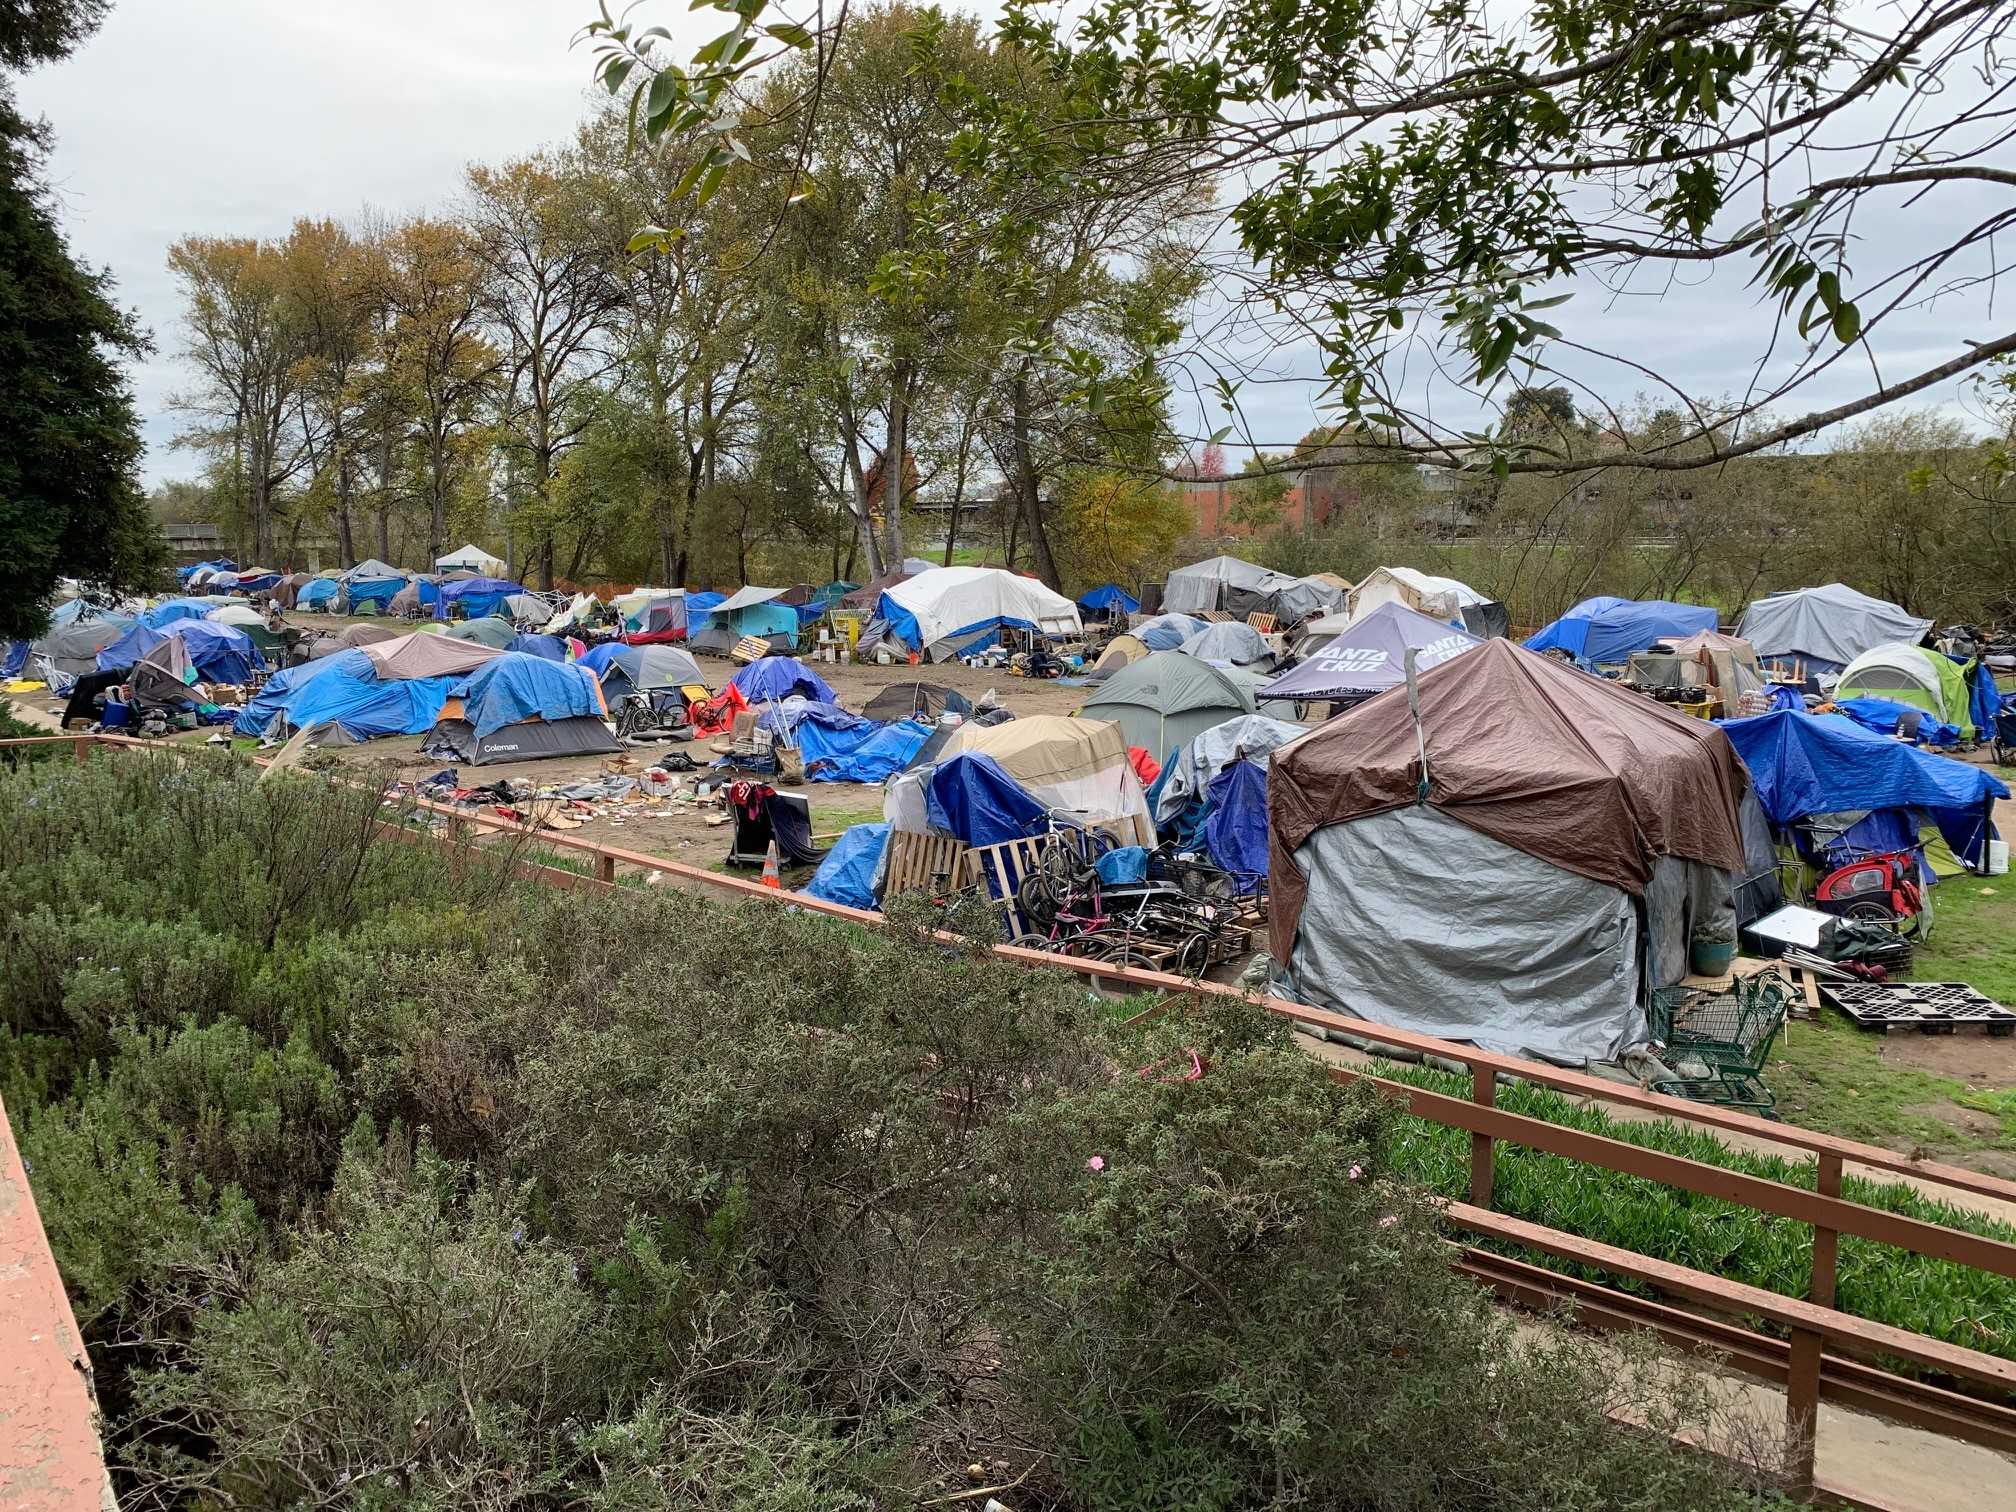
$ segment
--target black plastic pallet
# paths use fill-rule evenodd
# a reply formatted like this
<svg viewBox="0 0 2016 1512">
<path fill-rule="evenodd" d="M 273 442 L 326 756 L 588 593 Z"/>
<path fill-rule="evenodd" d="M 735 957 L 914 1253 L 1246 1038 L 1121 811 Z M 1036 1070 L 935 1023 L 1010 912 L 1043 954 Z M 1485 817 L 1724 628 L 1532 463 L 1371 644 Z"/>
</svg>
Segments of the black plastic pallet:
<svg viewBox="0 0 2016 1512">
<path fill-rule="evenodd" d="M 1827 982 L 1820 988 L 1824 997 L 1863 1028 L 1885 1033 L 1915 1030 L 1924 1034 L 1983 1034 L 1996 1037 L 2016 1036 L 2016 1011 L 1994 1002 L 1963 982 L 1870 983 L 1866 982 Z"/>
</svg>

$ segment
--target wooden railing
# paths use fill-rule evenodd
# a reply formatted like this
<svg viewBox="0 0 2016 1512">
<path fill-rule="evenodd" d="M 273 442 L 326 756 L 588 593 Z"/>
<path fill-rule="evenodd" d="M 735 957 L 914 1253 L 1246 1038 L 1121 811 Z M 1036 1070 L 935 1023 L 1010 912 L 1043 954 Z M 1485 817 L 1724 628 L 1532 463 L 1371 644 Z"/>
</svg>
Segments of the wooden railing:
<svg viewBox="0 0 2016 1512">
<path fill-rule="evenodd" d="M 1835 1305 L 1839 1237 L 1845 1234 L 2008 1278 L 2016 1278 L 2016 1245 L 1855 1202 L 1840 1195 L 1845 1164 L 1905 1179 L 1963 1206 L 1974 1197 L 2016 1204 L 2016 1182 L 1720 1108 L 1676 1100 L 1624 1084 L 1210 982 L 1000 945 L 997 956 L 1028 968 L 1073 972 L 1111 993 L 1160 993 L 1159 1012 L 1197 994 L 1240 996 L 1313 1031 L 1336 1032 L 1463 1066 L 1472 1076 L 1468 1099 L 1386 1080 L 1346 1066 L 1328 1068 L 1338 1081 L 1367 1081 L 1405 1103 L 1411 1114 L 1471 1136 L 1470 1201 L 1447 1204 L 1449 1227 L 1500 1246 L 1513 1245 L 1655 1289 L 1686 1307 L 1652 1302 L 1482 1248 L 1459 1245 L 1454 1264 L 1511 1301 L 1551 1307 L 1569 1303 L 1588 1327 L 1651 1329 L 1676 1344 L 1720 1350 L 1741 1370 L 1785 1386 L 1790 1440 L 1800 1451 L 1798 1473 L 1813 1493 L 1851 1506 L 1889 1506 L 1816 1472 L 1818 1408 L 1823 1400 L 1905 1421 L 1945 1436 L 2016 1454 L 2016 1361 L 1843 1313 Z M 1811 1227 L 1811 1269 L 1805 1298 L 1786 1296 L 1492 1211 L 1496 1152 L 1501 1141 L 1718 1199 Z M 385 834 L 412 843 L 470 844 L 492 834 L 582 860 L 580 873 L 519 852 L 499 859 L 523 875 L 558 887 L 612 889 L 626 873 L 652 874 L 667 884 L 874 925 L 881 916 L 663 858 L 420 800 L 414 809 L 445 821 L 443 836 L 387 821 Z M 1500 1077 L 1537 1084 L 1584 1100 L 1707 1130 L 1755 1138 L 1814 1160 L 1815 1186 L 1809 1190 L 1496 1107 Z M 198 751 L 121 737 L 61 736 L 0 742 L 0 747 L 70 742 L 80 762 L 97 746 Z M 1887 1362 L 1903 1362 L 1934 1379 L 1892 1371 Z"/>
</svg>

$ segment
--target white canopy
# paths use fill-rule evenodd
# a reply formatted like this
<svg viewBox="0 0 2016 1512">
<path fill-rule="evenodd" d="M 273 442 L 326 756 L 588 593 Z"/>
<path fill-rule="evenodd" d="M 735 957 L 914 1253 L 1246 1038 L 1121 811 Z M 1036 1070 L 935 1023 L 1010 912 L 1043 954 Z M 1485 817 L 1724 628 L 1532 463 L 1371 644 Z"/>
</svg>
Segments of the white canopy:
<svg viewBox="0 0 2016 1512">
<path fill-rule="evenodd" d="M 434 562 L 435 571 L 443 572 L 458 569 L 472 571 L 486 577 L 503 578 L 507 575 L 507 564 L 501 559 L 473 544 L 466 544 Z"/>
<path fill-rule="evenodd" d="M 728 598 L 715 606 L 710 612 L 717 616 L 726 616 L 738 610 L 752 607 L 781 597 L 786 590 L 753 586 L 743 586 Z"/>
<path fill-rule="evenodd" d="M 887 590 L 883 597 L 915 619 L 918 649 L 933 645 L 960 631 L 981 629 L 1005 621 L 1031 625 L 1046 634 L 1072 634 L 1083 630 L 1077 604 L 1038 581 L 999 568 L 953 567 L 929 569 Z"/>
</svg>

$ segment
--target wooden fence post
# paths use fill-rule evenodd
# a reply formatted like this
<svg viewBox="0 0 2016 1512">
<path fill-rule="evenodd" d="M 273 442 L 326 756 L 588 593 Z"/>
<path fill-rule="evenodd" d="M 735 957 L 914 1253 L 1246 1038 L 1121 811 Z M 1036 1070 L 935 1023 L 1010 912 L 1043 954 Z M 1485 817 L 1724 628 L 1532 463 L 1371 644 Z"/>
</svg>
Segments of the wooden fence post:
<svg viewBox="0 0 2016 1512">
<path fill-rule="evenodd" d="M 73 740 L 73 761 L 80 766 L 86 764 L 90 759 L 94 742 L 90 736 L 80 736 Z"/>
<path fill-rule="evenodd" d="M 596 850 L 594 860 L 594 876 L 600 882 L 613 886 L 615 881 L 615 857 L 604 851 Z"/>
<path fill-rule="evenodd" d="M 1815 1484 L 1820 1380 L 1825 1349 L 1820 1334 L 1795 1327 L 1791 1332 L 1787 1385 L 1787 1431 L 1792 1457 L 1795 1493 L 1809 1496 Z M 1814 1225 L 1808 1299 L 1819 1306 L 1835 1307 L 1839 1235 L 1836 1229 Z M 1816 1189 L 1821 1196 L 1840 1197 L 1842 1162 L 1838 1154 L 1822 1153 L 1816 1159 Z"/>
<path fill-rule="evenodd" d="M 1495 1141 L 1491 1136 L 1474 1132 L 1471 1138 L 1471 1201 L 1474 1206 L 1491 1209 L 1495 1182 Z M 1473 1101 L 1478 1105 L 1488 1107 L 1495 1105 L 1495 1072 L 1489 1067 L 1472 1067 Z"/>
</svg>

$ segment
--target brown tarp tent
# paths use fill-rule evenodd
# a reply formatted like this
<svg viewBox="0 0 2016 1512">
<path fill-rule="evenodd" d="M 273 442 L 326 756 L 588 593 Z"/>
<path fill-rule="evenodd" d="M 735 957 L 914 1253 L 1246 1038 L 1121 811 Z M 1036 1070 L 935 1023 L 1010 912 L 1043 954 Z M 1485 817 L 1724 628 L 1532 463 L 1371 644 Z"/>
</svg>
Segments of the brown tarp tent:
<svg viewBox="0 0 2016 1512">
<path fill-rule="evenodd" d="M 1690 860 L 1733 873 L 1744 869 L 1744 849 L 1736 811 L 1748 779 L 1727 737 L 1711 724 L 1671 713 L 1641 696 L 1505 641 L 1495 640 L 1426 672 L 1418 680 L 1429 780 L 1427 804 L 1474 830 L 1572 873 L 1642 896 L 1661 855 Z M 1416 737 L 1404 685 L 1374 697 L 1274 755 L 1269 784 L 1273 951 L 1278 962 L 1290 960 L 1308 886 L 1294 853 L 1319 828 L 1414 805 L 1420 776 Z"/>
<path fill-rule="evenodd" d="M 466 673 L 504 653 L 480 643 L 427 632 L 415 632 L 363 647 L 365 655 L 375 664 L 380 678 L 394 680 L 423 678 Z"/>
</svg>

